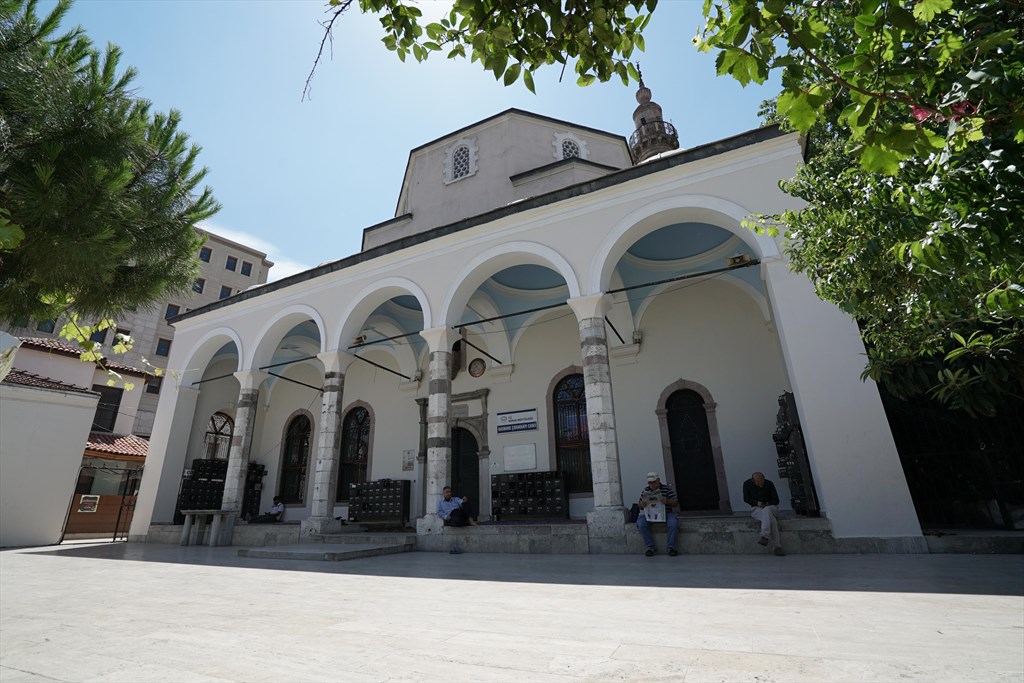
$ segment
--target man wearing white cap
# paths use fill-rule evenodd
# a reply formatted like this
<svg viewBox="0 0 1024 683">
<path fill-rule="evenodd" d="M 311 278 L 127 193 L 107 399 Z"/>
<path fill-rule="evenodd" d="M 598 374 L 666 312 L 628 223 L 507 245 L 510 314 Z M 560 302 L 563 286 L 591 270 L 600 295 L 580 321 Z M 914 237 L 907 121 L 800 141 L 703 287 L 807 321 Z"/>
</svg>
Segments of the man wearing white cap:
<svg viewBox="0 0 1024 683">
<path fill-rule="evenodd" d="M 641 511 L 645 509 L 650 502 L 657 502 L 665 506 L 669 556 L 676 556 L 678 553 L 675 547 L 678 528 L 678 520 L 677 515 L 673 508 L 678 508 L 678 502 L 676 494 L 670 485 L 661 483 L 659 474 L 655 472 L 648 472 L 647 477 L 647 485 L 641 493 L 639 504 Z M 651 557 L 655 554 L 656 548 L 650 529 L 650 523 L 642 511 L 635 522 L 646 546 L 645 556 Z"/>
</svg>

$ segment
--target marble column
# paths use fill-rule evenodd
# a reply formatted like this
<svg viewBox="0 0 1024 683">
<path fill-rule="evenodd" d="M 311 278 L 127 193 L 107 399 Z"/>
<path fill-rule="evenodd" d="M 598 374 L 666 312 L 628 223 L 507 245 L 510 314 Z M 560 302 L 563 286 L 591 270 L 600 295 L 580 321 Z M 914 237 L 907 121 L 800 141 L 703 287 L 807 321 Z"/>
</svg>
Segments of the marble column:
<svg viewBox="0 0 1024 683">
<path fill-rule="evenodd" d="M 347 368 L 355 359 L 352 354 L 336 350 L 319 354 L 318 358 L 323 362 L 325 371 L 322 395 L 321 415 L 310 517 L 302 522 L 301 537 L 305 537 L 340 531 L 341 522 L 335 519 L 334 510 L 339 469 L 339 455 L 342 433 L 344 380 Z"/>
<path fill-rule="evenodd" d="M 626 548 L 625 526 L 626 514 L 623 503 L 620 467 L 618 453 L 606 327 L 604 317 L 610 307 L 607 296 L 600 294 L 569 299 L 568 303 L 576 315 L 579 325 L 588 422 L 594 499 L 594 508 L 588 515 L 588 529 L 591 553 L 624 553 Z"/>
<path fill-rule="evenodd" d="M 229 451 L 228 465 L 221 510 L 239 512 L 242 505 L 252 439 L 258 407 L 259 388 L 268 375 L 262 372 L 249 370 L 234 373 L 240 384 L 239 396 L 237 400 L 233 434 Z M 236 515 L 226 517 L 218 545 L 230 545 Z"/>
<path fill-rule="evenodd" d="M 426 340 L 430 352 L 429 363 L 429 389 L 427 409 L 427 459 L 425 476 L 426 486 L 425 516 L 417 520 L 417 532 L 423 534 L 440 532 L 443 524 L 436 514 L 436 507 L 444 486 L 449 483 L 451 466 L 451 392 L 452 346 L 460 336 L 446 326 L 424 330 L 420 334 Z"/>
<path fill-rule="evenodd" d="M 171 523 L 177 502 L 178 486 L 176 482 L 180 482 L 188 449 L 189 437 L 193 433 L 195 412 L 200 392 L 198 387 L 173 383 L 169 378 L 164 383 L 163 395 L 158 407 L 144 473 L 129 534 L 130 542 L 145 541 L 151 522 Z M 161 488 L 161 481 L 166 484 Z"/>
</svg>

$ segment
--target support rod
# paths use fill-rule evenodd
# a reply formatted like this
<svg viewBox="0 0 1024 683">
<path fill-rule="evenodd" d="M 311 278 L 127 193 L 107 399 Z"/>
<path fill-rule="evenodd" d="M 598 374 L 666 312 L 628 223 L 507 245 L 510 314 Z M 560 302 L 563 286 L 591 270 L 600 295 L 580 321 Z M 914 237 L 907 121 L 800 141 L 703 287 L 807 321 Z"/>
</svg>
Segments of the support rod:
<svg viewBox="0 0 1024 683">
<path fill-rule="evenodd" d="M 389 368 L 366 358 L 353 354 L 354 357 L 365 362 L 370 364 L 378 368 L 394 374 L 407 380 L 407 381 L 411 381 L 412 378 L 408 377 L 403 374 Z"/>
<path fill-rule="evenodd" d="M 686 274 L 679 276 L 641 284 L 633 285 L 616 289 L 608 290 L 604 294 L 613 294 L 673 282 L 695 278 L 749 267 L 761 264 L 759 259 L 753 259 L 747 263 L 694 273 Z"/>
<path fill-rule="evenodd" d="M 503 319 L 551 309 L 567 305 L 567 302 L 563 302 L 535 308 L 512 313 L 496 316 L 467 323 L 463 323 L 451 326 L 454 330 L 474 325 Z"/>
<path fill-rule="evenodd" d="M 475 349 L 489 358 L 500 365 L 503 362 L 498 359 L 483 349 L 476 345 L 466 339 L 462 339 L 463 342 L 469 346 Z"/>
<path fill-rule="evenodd" d="M 604 316 L 604 319 L 607 324 L 612 330 L 618 339 L 619 339 L 620 343 L 625 344 L 625 342 L 621 335 L 607 316 Z"/>
<path fill-rule="evenodd" d="M 277 374 L 278 373 L 268 372 L 268 375 L 306 387 L 316 390 L 322 393 L 322 387 L 318 387 Z"/>
</svg>

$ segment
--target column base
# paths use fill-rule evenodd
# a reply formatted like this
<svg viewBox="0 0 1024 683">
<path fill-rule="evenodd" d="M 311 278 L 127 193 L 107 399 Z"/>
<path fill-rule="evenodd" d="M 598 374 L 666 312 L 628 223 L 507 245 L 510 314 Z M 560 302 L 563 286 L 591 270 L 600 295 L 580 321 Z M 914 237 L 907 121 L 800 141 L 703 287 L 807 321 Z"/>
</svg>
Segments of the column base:
<svg viewBox="0 0 1024 683">
<path fill-rule="evenodd" d="M 417 535 L 429 535 L 440 534 L 443 532 L 444 524 L 442 519 L 435 514 L 429 514 L 416 520 Z"/>
<path fill-rule="evenodd" d="M 587 521 L 589 548 L 590 554 L 625 554 L 627 550 L 626 534 L 627 512 L 625 508 L 621 506 L 596 507 L 587 514 Z"/>
<path fill-rule="evenodd" d="M 304 540 L 330 533 L 340 533 L 342 529 L 342 525 L 340 521 L 330 517 L 311 517 L 301 521 L 300 532 L 300 538 Z"/>
</svg>

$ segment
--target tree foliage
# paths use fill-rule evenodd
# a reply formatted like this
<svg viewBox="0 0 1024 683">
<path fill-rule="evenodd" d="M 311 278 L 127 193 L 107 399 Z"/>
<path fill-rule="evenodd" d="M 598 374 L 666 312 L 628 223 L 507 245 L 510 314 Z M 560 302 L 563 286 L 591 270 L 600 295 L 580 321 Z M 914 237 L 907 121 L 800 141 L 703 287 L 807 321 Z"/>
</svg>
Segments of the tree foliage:
<svg viewBox="0 0 1024 683">
<path fill-rule="evenodd" d="M 1021 157 L 1022 145 L 1008 141 L 994 153 L 991 141 L 974 145 L 939 164 L 932 158 L 904 160 L 893 176 L 864 171 L 850 148 L 850 129 L 838 123 L 838 108 L 812 128 L 808 160 L 795 178 L 782 184 L 785 191 L 808 202 L 806 208 L 760 219 L 760 225 L 780 226 L 786 232 L 786 252 L 795 268 L 810 277 L 820 297 L 833 302 L 859 319 L 869 358 L 865 375 L 884 383 L 891 393 L 903 399 L 926 394 L 953 408 L 963 409 L 973 414 L 995 414 L 1003 397 L 1024 397 L 1024 298 L 1020 297 L 1024 258 L 1024 176 L 1001 156 Z"/>
<path fill-rule="evenodd" d="M 384 33 L 383 44 L 404 62 L 410 55 L 422 62 L 432 53 L 443 53 L 450 59 L 468 57 L 509 86 L 521 78 L 530 92 L 535 90 L 533 75 L 540 66 L 558 64 L 564 68 L 572 60 L 580 86 L 619 77 L 623 83 L 640 78 L 636 68 L 629 60 L 635 50 L 643 51 L 645 46 L 642 33 L 658 0 L 534 0 L 530 2 L 510 2 L 506 0 L 455 0 L 450 13 L 439 21 L 423 25 L 419 8 L 401 0 L 329 0 L 330 18 L 325 24 L 325 40 L 329 39 L 334 20 L 355 4 L 363 12 L 378 14 Z"/>
<path fill-rule="evenodd" d="M 70 308 L 87 317 L 101 317 L 152 303 L 189 288 L 198 271 L 197 251 L 201 241 L 193 226 L 220 209 L 208 188 L 197 190 L 207 171 L 197 166 L 198 149 L 179 128 L 179 112 L 153 113 L 149 102 L 132 95 L 133 68 L 120 70 L 121 51 L 112 44 L 101 54 L 79 28 L 60 34 L 59 27 L 71 4 L 63 0 L 48 14 L 39 17 L 35 1 L 0 0 L 0 322 L 22 318 L 55 319 Z"/>
<path fill-rule="evenodd" d="M 775 116 L 796 131 L 812 134 L 808 165 L 782 189 L 808 203 L 804 209 L 762 219 L 760 226 L 784 230 L 792 264 L 812 280 L 820 297 L 837 304 L 860 320 L 870 359 L 865 373 L 903 397 L 926 392 L 950 406 L 990 415 L 1001 397 L 1024 395 L 1024 179 L 1020 166 L 1024 149 L 1024 5 L 1014 0 L 704 0 L 705 26 L 693 40 L 700 50 L 715 53 L 718 74 L 731 76 L 742 84 L 765 82 L 773 72 L 782 72 Z M 634 48 L 644 49 L 642 32 L 656 6 L 653 2 L 610 0 L 507 2 L 500 0 L 458 0 L 446 20 L 422 28 L 417 9 L 398 0 L 358 0 L 360 10 L 380 13 L 385 45 L 403 59 L 443 51 L 450 58 L 469 56 L 508 84 L 546 64 L 574 62 L 579 84 L 638 76 L 628 61 Z M 353 0 L 331 0 L 335 19 Z"/>
</svg>

